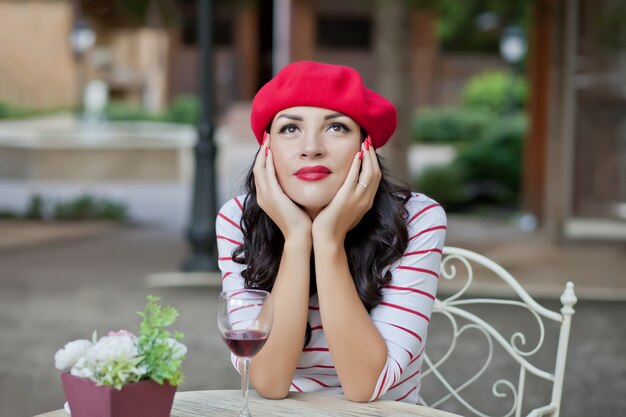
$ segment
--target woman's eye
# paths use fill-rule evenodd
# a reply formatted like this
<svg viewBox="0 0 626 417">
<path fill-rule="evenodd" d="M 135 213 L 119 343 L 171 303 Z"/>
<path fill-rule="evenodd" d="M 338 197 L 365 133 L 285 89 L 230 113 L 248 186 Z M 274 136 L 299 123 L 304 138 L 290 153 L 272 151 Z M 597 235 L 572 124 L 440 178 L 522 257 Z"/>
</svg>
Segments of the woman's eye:
<svg viewBox="0 0 626 417">
<path fill-rule="evenodd" d="M 298 128 L 296 125 L 292 124 L 288 124 L 280 128 L 279 133 L 287 133 L 292 134 L 297 132 Z"/>
<path fill-rule="evenodd" d="M 339 133 L 346 132 L 350 132 L 350 130 L 345 124 L 337 122 L 336 122 L 329 125 L 329 130 L 331 130 L 334 132 Z"/>
</svg>

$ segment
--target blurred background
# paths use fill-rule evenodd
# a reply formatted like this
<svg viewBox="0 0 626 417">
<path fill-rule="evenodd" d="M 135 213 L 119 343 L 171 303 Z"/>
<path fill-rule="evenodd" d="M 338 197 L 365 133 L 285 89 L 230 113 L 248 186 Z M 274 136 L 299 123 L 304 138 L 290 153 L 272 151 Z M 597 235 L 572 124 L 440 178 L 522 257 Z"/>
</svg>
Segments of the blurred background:
<svg viewBox="0 0 626 417">
<path fill-rule="evenodd" d="M 157 294 L 181 311 L 179 323 L 190 349 L 183 390 L 237 388 L 239 382 L 215 327 L 215 304 L 220 278 L 216 272 L 212 224 L 217 207 L 241 191 L 241 183 L 258 147 L 249 126 L 250 103 L 256 91 L 288 62 L 314 60 L 356 67 L 367 85 L 392 100 L 399 110 L 399 129 L 382 154 L 391 173 L 412 188 L 438 200 L 449 212 L 448 244 L 480 251 L 511 271 L 531 294 L 553 304 L 569 279 L 576 284 L 580 310 L 575 316 L 564 398 L 564 415 L 579 416 L 626 412 L 626 363 L 626 324 L 617 318 L 626 315 L 626 1 L 622 0 L 236 0 L 0 0 L 0 333 L 0 406 L 3 415 L 30 415 L 62 407 L 64 396 L 53 361 L 54 352 L 69 340 L 134 326 L 147 293 Z M 484 292 L 498 292 L 499 282 L 483 285 Z"/>
</svg>

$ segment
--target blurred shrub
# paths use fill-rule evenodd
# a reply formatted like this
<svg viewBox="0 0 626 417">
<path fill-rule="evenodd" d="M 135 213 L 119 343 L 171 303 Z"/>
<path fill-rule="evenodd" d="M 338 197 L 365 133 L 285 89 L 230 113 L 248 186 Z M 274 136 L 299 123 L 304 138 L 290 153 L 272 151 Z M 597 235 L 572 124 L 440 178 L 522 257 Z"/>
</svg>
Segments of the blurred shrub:
<svg viewBox="0 0 626 417">
<path fill-rule="evenodd" d="M 175 98 L 165 112 L 157 114 L 148 112 L 141 106 L 136 104 L 120 101 L 113 101 L 108 104 L 104 111 L 104 115 L 107 120 L 116 121 L 158 121 L 191 124 L 196 124 L 199 116 L 199 101 L 195 96 L 185 95 Z"/>
<path fill-rule="evenodd" d="M 467 176 L 461 164 L 452 163 L 451 164 L 442 166 L 433 166 L 425 168 L 420 175 L 414 182 L 415 189 L 425 194 L 434 199 L 447 209 L 454 209 L 468 202 L 470 197 L 467 191 Z"/>
<path fill-rule="evenodd" d="M 479 74 L 471 78 L 464 87 L 462 94 L 462 99 L 463 107 L 472 109 L 489 111 L 499 113 L 523 109 L 526 103 L 527 97 L 527 85 L 524 78 L 518 77 L 513 78 L 510 74 L 499 71 L 488 71 Z"/>
<path fill-rule="evenodd" d="M 460 149 L 455 163 L 461 164 L 465 173 L 467 181 L 471 185 L 473 198 L 485 198 L 504 203 L 514 202 L 518 199 L 521 188 L 521 171 L 523 144 L 527 126 L 526 118 L 522 115 L 518 115 L 497 119 L 482 138 L 469 146 L 465 146 Z"/>
<path fill-rule="evenodd" d="M 16 219 L 19 218 L 19 214 L 14 211 L 9 209 L 0 209 L 0 220 Z"/>
<path fill-rule="evenodd" d="M 23 216 L 26 219 L 44 219 L 44 214 L 45 202 L 42 196 L 37 194 L 32 196 L 30 200 L 26 210 Z"/>
<path fill-rule="evenodd" d="M 459 145 L 456 159 L 449 165 L 426 168 L 419 177 L 414 180 L 415 189 L 430 196 L 449 209 L 459 209 L 478 203 L 512 204 L 517 202 L 521 188 L 521 169 L 523 144 L 526 132 L 527 123 L 524 115 L 515 115 L 493 120 L 491 126 L 471 143 Z"/>
<path fill-rule="evenodd" d="M 116 121 L 157 121 L 161 118 L 159 115 L 150 113 L 146 111 L 139 105 L 122 101 L 110 101 L 104 110 L 104 115 L 107 120 Z"/>
<path fill-rule="evenodd" d="M 87 195 L 83 195 L 69 201 L 56 203 L 53 212 L 53 218 L 60 220 L 108 220 L 121 221 L 128 218 L 127 209 L 125 205 L 105 198 L 97 198 Z"/>
<path fill-rule="evenodd" d="M 456 144 L 464 142 L 472 142 L 481 136 L 489 125 L 495 115 L 488 112 L 479 110 L 471 110 L 460 108 L 426 108 L 415 112 L 412 120 L 411 129 L 411 135 L 414 142 L 421 143 Z"/>
<path fill-rule="evenodd" d="M 199 118 L 200 110 L 200 104 L 198 99 L 196 96 L 188 95 L 183 95 L 174 99 L 167 110 L 165 118 L 169 121 L 177 123 L 196 124 Z"/>
<path fill-rule="evenodd" d="M 59 109 L 41 110 L 37 110 L 19 106 L 16 106 L 0 100 L 0 119 L 15 119 L 24 118 L 46 113 L 50 113 L 59 111 Z"/>
</svg>

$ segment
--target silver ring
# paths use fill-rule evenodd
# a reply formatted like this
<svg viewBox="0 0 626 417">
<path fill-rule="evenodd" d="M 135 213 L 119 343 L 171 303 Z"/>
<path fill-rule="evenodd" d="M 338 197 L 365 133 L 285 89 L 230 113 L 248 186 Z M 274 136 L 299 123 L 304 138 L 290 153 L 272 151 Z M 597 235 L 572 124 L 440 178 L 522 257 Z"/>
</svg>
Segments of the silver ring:
<svg viewBox="0 0 626 417">
<path fill-rule="evenodd" d="M 357 183 L 365 188 L 369 187 L 368 186 L 367 184 L 360 182 Z"/>
</svg>

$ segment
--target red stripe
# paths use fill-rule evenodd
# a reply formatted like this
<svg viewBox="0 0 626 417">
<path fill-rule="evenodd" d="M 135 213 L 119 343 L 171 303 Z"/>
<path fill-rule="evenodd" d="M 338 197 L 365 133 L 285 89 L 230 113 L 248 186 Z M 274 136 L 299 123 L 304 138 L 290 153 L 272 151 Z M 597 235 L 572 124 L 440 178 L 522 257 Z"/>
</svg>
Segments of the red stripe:
<svg viewBox="0 0 626 417">
<path fill-rule="evenodd" d="M 417 338 L 420 342 L 422 342 L 422 338 L 416 333 L 411 330 L 395 324 L 389 323 L 389 324 L 406 332 L 412 335 Z"/>
<path fill-rule="evenodd" d="M 232 239 L 228 238 L 224 236 L 219 235 L 215 237 L 218 239 L 222 239 L 240 246 L 244 245 L 242 243 Z"/>
<path fill-rule="evenodd" d="M 218 216 L 224 219 L 228 222 L 236 227 L 240 230 L 241 230 L 241 227 L 235 222 L 223 214 L 222 213 L 218 213 Z"/>
<path fill-rule="evenodd" d="M 407 365 L 408 366 L 410 365 L 416 361 L 421 357 L 425 347 L 422 347 L 422 349 L 416 357 L 410 361 Z"/>
<path fill-rule="evenodd" d="M 232 274 L 232 272 L 227 272 L 222 276 L 222 280 L 223 280 L 228 277 L 228 276 Z"/>
<path fill-rule="evenodd" d="M 402 367 L 399 363 L 395 358 L 392 358 L 396 363 L 400 370 L 400 377 L 404 371 Z"/>
<path fill-rule="evenodd" d="M 305 348 L 304 347 L 303 352 L 320 351 L 325 352 L 329 351 L 329 348 L 317 347 L 313 348 Z"/>
<path fill-rule="evenodd" d="M 230 310 L 228 314 L 231 314 L 237 311 L 248 308 L 258 307 L 262 307 L 264 305 L 262 304 L 249 304 L 247 305 L 241 306 Z M 243 321 L 248 321 L 246 320 L 245 320 Z"/>
<path fill-rule="evenodd" d="M 423 254 L 431 252 L 436 252 L 440 254 L 442 254 L 442 250 L 437 248 L 433 248 L 433 249 L 420 250 L 412 252 L 405 253 L 403 256 L 403 257 L 407 257 L 407 256 Z"/>
<path fill-rule="evenodd" d="M 232 259 L 232 257 L 218 257 L 218 260 L 221 261 L 231 261 Z"/>
<path fill-rule="evenodd" d="M 420 372 L 419 368 L 415 373 L 406 378 L 407 379 L 402 380 L 395 385 L 394 385 L 389 388 L 390 390 L 397 387 L 410 380 L 416 375 L 420 373 Z"/>
<path fill-rule="evenodd" d="M 398 290 L 402 290 L 414 292 L 425 296 L 432 299 L 433 300 L 435 300 L 435 296 L 427 292 L 420 290 L 408 287 L 404 287 L 387 285 L 383 287 L 386 288 Z"/>
<path fill-rule="evenodd" d="M 429 317 L 418 311 L 406 308 L 398 305 L 385 302 L 381 302 L 380 305 L 384 305 L 389 307 L 398 309 L 409 313 L 414 314 L 423 318 L 428 322 L 429 321 Z"/>
<path fill-rule="evenodd" d="M 320 326 L 311 327 L 311 330 L 322 330 L 323 328 L 323 326 L 322 325 L 318 325 Z"/>
<path fill-rule="evenodd" d="M 243 211 L 243 206 L 240 201 L 239 201 L 237 197 L 234 198 L 234 199 L 237 204 L 242 211 Z"/>
<path fill-rule="evenodd" d="M 302 392 L 304 391 L 292 382 L 291 385 L 295 388 L 296 388 L 297 391 Z"/>
<path fill-rule="evenodd" d="M 396 400 L 396 401 L 400 401 L 407 397 L 409 394 L 415 390 L 416 390 L 417 387 L 418 386 L 414 387 L 403 396 L 397 399 Z"/>
<path fill-rule="evenodd" d="M 385 374 L 382 381 L 377 394 L 376 393 L 376 398 L 378 398 L 381 394 L 385 382 L 388 374 L 388 368 L 385 369 Z"/>
<path fill-rule="evenodd" d="M 411 270 L 411 271 L 427 273 L 439 278 L 439 277 L 438 273 L 434 272 L 434 271 L 422 268 L 413 267 L 409 266 L 399 266 L 395 269 L 407 270 Z"/>
<path fill-rule="evenodd" d="M 302 367 L 298 367 L 295 369 L 302 370 L 314 368 L 333 369 L 334 369 L 334 366 L 330 365 L 312 365 L 314 366 Z"/>
<path fill-rule="evenodd" d="M 322 386 L 328 388 L 339 387 L 342 385 L 336 385 L 334 386 L 328 385 L 316 379 L 309 377 L 305 377 L 307 376 L 303 377 L 306 378 L 315 382 Z"/>
<path fill-rule="evenodd" d="M 427 206 L 415 214 L 407 223 L 408 224 L 410 223 L 419 216 L 426 211 L 427 211 L 435 207 L 439 207 L 440 205 L 435 203 L 428 206 Z"/>
<path fill-rule="evenodd" d="M 409 241 L 425 233 L 437 230 L 447 230 L 447 227 L 445 226 L 436 226 L 431 228 L 425 229 L 419 232 L 415 235 L 409 238 Z"/>
<path fill-rule="evenodd" d="M 311 310 L 316 310 L 316 311 L 320 309 L 319 307 L 313 306 L 309 306 L 308 309 Z"/>
</svg>

